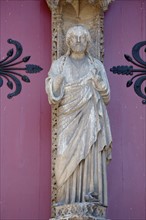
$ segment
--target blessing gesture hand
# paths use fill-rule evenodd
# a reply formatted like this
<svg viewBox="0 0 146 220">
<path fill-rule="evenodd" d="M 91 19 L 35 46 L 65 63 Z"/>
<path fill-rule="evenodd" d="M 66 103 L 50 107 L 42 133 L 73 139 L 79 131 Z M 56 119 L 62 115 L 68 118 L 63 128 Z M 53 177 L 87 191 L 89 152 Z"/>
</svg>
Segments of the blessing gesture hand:
<svg viewBox="0 0 146 220">
<path fill-rule="evenodd" d="M 60 74 L 56 76 L 53 80 L 53 88 L 54 92 L 57 92 L 61 87 L 64 80 L 64 76 L 63 76 Z"/>
<path fill-rule="evenodd" d="M 102 82 L 103 81 L 100 75 L 98 73 L 97 75 L 93 75 L 92 78 L 92 79 L 97 86 L 100 82 Z"/>
</svg>

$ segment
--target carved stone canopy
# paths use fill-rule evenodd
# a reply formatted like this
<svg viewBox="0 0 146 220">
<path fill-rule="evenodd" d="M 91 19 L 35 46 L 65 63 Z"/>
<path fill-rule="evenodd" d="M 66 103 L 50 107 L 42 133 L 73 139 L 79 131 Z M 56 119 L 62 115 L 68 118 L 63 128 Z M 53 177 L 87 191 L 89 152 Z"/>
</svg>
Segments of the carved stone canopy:
<svg viewBox="0 0 146 220">
<path fill-rule="evenodd" d="M 107 10 L 109 5 L 113 0 L 88 0 L 88 3 L 95 6 L 95 5 L 99 5 L 103 11 L 106 11 Z M 57 8 L 59 5 L 61 1 L 62 0 L 46 0 L 50 9 L 52 10 Z M 80 2 L 80 0 L 64 0 L 64 4 L 71 3 L 69 4 L 73 4 L 72 5 L 76 10 L 79 6 Z"/>
<path fill-rule="evenodd" d="M 101 45 L 103 44 L 103 19 L 105 10 L 107 10 L 109 5 L 113 0 L 46 0 L 47 3 L 52 12 L 52 29 L 53 35 L 52 37 L 53 53 L 52 55 L 54 60 L 58 58 L 66 52 L 65 36 L 67 31 L 70 27 L 75 25 L 80 24 L 84 25 L 89 31 L 91 35 L 92 41 L 92 43 L 90 51 L 91 55 L 102 60 L 103 60 L 103 50 Z"/>
</svg>

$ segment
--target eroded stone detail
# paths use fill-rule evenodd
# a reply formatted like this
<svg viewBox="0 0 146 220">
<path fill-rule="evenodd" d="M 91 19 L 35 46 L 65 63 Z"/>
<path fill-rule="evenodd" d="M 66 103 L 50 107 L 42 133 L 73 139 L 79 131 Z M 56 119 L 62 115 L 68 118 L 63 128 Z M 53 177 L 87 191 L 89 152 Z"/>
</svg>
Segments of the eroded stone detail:
<svg viewBox="0 0 146 220">
<path fill-rule="evenodd" d="M 106 11 L 107 10 L 109 5 L 113 0 L 88 0 L 88 3 L 93 5 L 97 4 L 101 4 L 100 5 L 103 11 Z M 48 5 L 50 8 L 52 10 L 58 7 L 60 2 L 62 1 L 60 0 L 46 0 Z M 76 5 L 81 0 L 64 0 L 64 2 Z"/>
<path fill-rule="evenodd" d="M 103 34 L 103 29 L 104 11 L 108 9 L 108 7 L 112 0 L 46 0 L 47 3 L 52 12 L 52 59 L 55 60 L 65 53 L 67 49 L 65 42 L 65 36 L 68 29 L 72 26 L 78 24 L 82 24 L 86 26 L 89 31 L 91 35 L 92 41 L 91 45 L 90 54 L 94 57 L 98 58 L 99 60 L 103 61 L 104 52 L 104 48 L 103 43 L 104 45 Z M 52 203 L 56 203 L 56 182 L 54 170 L 55 163 L 56 157 L 57 143 L 56 138 L 57 140 L 57 112 L 58 106 L 54 105 L 52 109 Z M 52 212 L 54 214 L 54 207 Z"/>
<path fill-rule="evenodd" d="M 100 51 L 101 46 L 100 48 L 101 39 L 103 39 L 103 24 L 102 19 L 104 11 L 107 10 L 109 5 L 112 1 L 113 0 L 83 0 L 85 1 L 79 0 L 46 0 L 50 9 L 52 10 L 52 28 L 53 36 L 52 43 L 53 41 L 52 55 L 53 59 L 57 59 L 58 58 L 66 52 L 66 46 L 64 42 L 65 36 L 67 31 L 70 27 L 75 25 L 78 24 L 82 24 L 86 26 L 90 32 L 93 42 L 91 46 L 91 50 L 90 51 L 91 55 L 101 60 L 102 57 Z M 94 49 L 96 46 L 97 50 Z"/>
<path fill-rule="evenodd" d="M 106 207 L 104 207 L 100 205 L 97 203 L 76 203 L 72 204 L 60 206 L 57 206 L 56 209 L 56 217 L 51 220 L 79 220 L 77 219 L 84 220 L 106 220 Z"/>
</svg>

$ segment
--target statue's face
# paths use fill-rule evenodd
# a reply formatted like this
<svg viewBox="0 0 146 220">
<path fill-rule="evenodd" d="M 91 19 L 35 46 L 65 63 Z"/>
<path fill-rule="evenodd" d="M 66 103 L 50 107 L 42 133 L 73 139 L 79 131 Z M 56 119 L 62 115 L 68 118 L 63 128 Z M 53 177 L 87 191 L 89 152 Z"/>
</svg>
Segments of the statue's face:
<svg viewBox="0 0 146 220">
<path fill-rule="evenodd" d="M 87 42 L 86 35 L 81 32 L 77 32 L 77 30 L 70 38 L 70 47 L 72 51 L 77 53 L 81 53 L 85 52 L 85 51 L 87 47 Z"/>
</svg>

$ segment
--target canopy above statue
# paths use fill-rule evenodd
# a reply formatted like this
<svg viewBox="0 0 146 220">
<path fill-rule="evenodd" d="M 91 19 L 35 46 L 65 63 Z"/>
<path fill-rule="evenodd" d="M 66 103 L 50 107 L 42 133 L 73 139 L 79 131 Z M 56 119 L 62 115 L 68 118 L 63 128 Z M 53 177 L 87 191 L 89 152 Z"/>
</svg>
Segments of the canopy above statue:
<svg viewBox="0 0 146 220">
<path fill-rule="evenodd" d="M 52 12 L 52 25 L 53 43 L 52 41 L 53 48 L 52 53 L 53 51 L 53 59 L 58 59 L 61 55 L 65 54 L 67 48 L 65 42 L 65 36 L 67 31 L 70 27 L 75 25 L 80 24 L 84 25 L 89 31 L 91 35 L 92 41 L 91 47 L 90 48 L 90 52 L 92 56 L 97 58 L 101 60 L 103 60 L 103 25 L 104 12 L 107 10 L 109 5 L 113 0 L 53 0 L 55 1 L 50 0 L 46 0 L 47 3 Z"/>
</svg>

